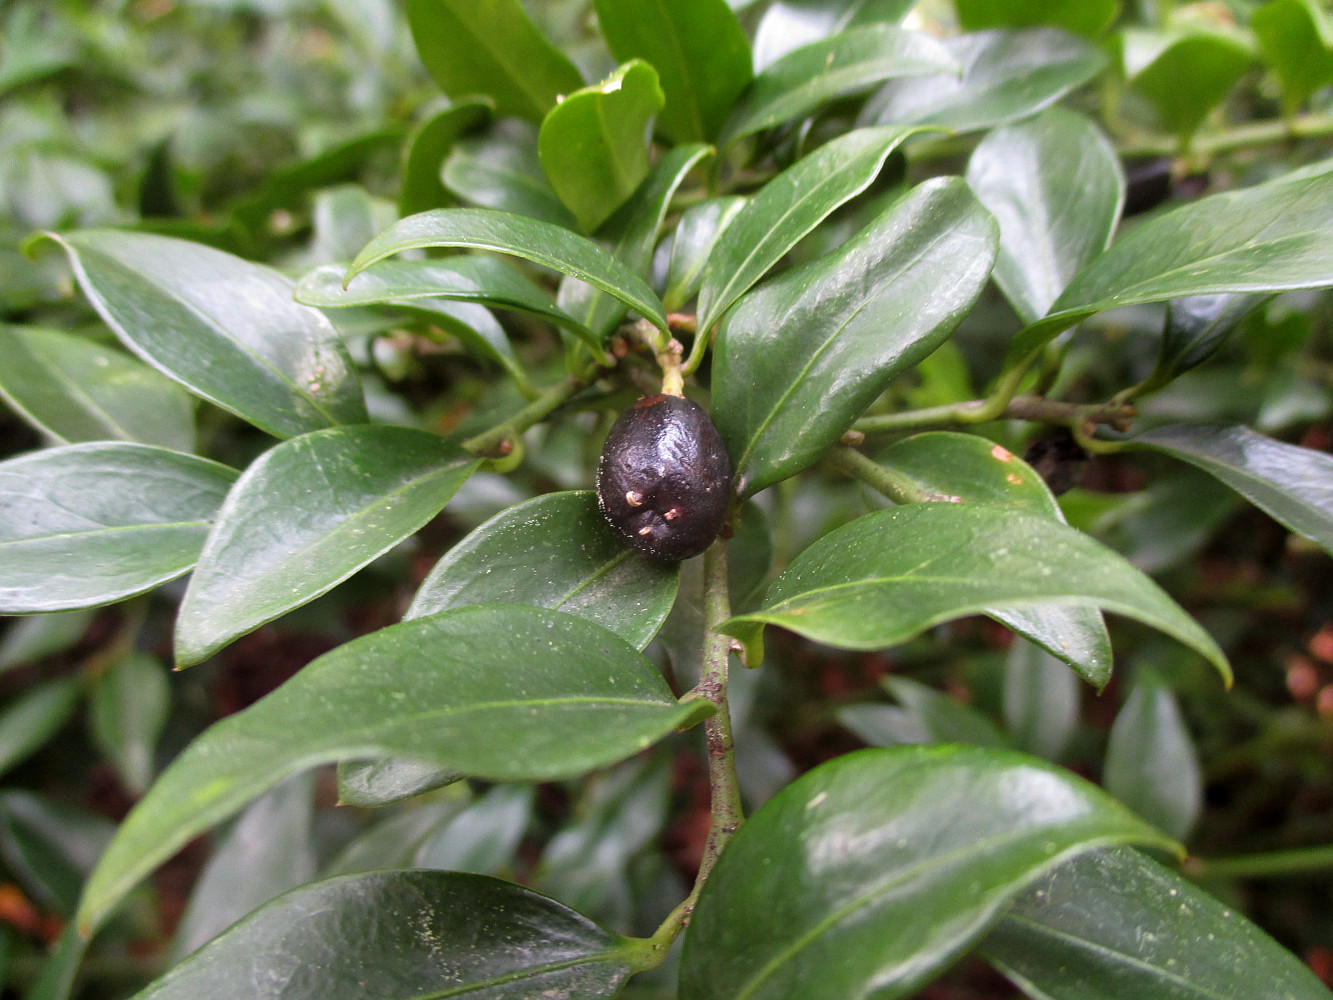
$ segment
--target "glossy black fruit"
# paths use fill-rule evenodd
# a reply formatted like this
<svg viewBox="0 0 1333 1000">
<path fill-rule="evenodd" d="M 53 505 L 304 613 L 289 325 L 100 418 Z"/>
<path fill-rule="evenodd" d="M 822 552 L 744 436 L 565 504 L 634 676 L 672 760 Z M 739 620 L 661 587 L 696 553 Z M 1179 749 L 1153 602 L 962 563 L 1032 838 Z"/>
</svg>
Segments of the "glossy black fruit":
<svg viewBox="0 0 1333 1000">
<path fill-rule="evenodd" d="M 725 521 L 731 492 L 731 463 L 716 427 L 703 409 L 687 399 L 667 395 L 652 395 L 640 399 L 615 422 L 606 441 L 598 468 L 597 485 L 599 505 L 610 526 L 633 548 L 659 559 L 677 561 L 699 554 L 716 538 Z"/>
</svg>

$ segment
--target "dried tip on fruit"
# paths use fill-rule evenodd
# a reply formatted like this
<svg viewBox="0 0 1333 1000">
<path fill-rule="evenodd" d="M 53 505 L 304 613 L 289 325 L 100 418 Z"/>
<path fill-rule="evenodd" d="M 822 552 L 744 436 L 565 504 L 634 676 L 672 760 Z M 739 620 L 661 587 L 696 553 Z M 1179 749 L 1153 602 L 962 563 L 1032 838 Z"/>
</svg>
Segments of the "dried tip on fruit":
<svg viewBox="0 0 1333 1000">
<path fill-rule="evenodd" d="M 643 397 L 619 418 L 608 435 L 598 468 L 597 487 L 599 506 L 613 530 L 631 547 L 657 559 L 680 561 L 702 552 L 722 531 L 731 497 L 731 463 L 716 427 L 702 407 L 682 397 L 662 394 Z"/>
</svg>

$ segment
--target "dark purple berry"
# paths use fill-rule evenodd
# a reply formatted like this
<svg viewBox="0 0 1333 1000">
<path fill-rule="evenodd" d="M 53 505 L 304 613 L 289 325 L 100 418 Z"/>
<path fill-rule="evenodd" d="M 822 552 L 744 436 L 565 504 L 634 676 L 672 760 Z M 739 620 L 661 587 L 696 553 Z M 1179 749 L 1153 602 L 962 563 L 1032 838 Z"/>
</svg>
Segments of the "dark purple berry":
<svg viewBox="0 0 1333 1000">
<path fill-rule="evenodd" d="M 731 464 L 719 434 L 706 412 L 693 402 L 677 396 L 653 395 L 641 398 L 615 422 L 608 435 L 598 468 L 597 487 L 599 506 L 611 527 L 630 546 L 659 560 L 680 561 L 702 552 L 717 536 L 725 523 L 731 492 Z"/>
</svg>

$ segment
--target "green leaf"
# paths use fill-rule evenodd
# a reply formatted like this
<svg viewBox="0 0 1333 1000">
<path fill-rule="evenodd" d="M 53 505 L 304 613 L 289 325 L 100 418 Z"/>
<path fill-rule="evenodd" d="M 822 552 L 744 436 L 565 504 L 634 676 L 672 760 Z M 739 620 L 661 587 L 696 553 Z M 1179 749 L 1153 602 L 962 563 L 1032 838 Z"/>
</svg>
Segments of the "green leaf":
<svg viewBox="0 0 1333 1000">
<path fill-rule="evenodd" d="M 372 195 L 359 184 L 343 184 L 321 190 L 313 195 L 311 215 L 313 233 L 308 254 L 314 263 L 346 262 L 378 232 L 399 218 L 393 202 Z"/>
<path fill-rule="evenodd" d="M 617 61 L 644 59 L 656 68 L 666 103 L 658 117 L 658 127 L 677 144 L 714 140 L 731 108 L 752 77 L 749 45 L 741 25 L 724 0 L 595 0 L 599 27 Z"/>
<path fill-rule="evenodd" d="M 949 432 L 926 432 L 894 443 L 880 457 L 884 464 L 928 501 L 973 504 L 990 504 L 1064 521 L 1057 502 L 1038 473 L 1022 460 L 1001 446 L 979 436 Z M 1111 645 L 1101 613 L 1093 607 L 1050 605 L 1015 609 L 989 608 L 987 614 L 1052 653 L 1100 690 L 1110 680 L 1113 664 Z"/>
<path fill-rule="evenodd" d="M 0 773 L 6 772 L 44 747 L 69 720 L 82 699 L 82 690 L 77 677 L 67 677 L 42 683 L 29 689 L 0 710 Z"/>
<path fill-rule="evenodd" d="M 443 770 L 433 765 L 399 758 L 383 758 L 378 760 L 341 762 L 337 767 L 339 804 L 375 808 L 399 801 L 458 782 L 462 776 L 455 772 Z"/>
<path fill-rule="evenodd" d="M 996 235 L 994 222 L 959 178 L 926 181 L 893 204 L 840 250 L 784 274 L 747 296 L 727 315 L 720 328 L 714 356 L 714 419 L 731 454 L 737 491 L 744 497 L 791 475 L 813 462 L 883 390 L 892 377 L 934 350 L 946 338 L 979 295 L 994 262 Z M 728 229 L 725 240 L 734 238 L 755 198 Z"/>
<path fill-rule="evenodd" d="M 1103 771 L 1104 789 L 1149 822 L 1178 839 L 1184 839 L 1196 823 L 1202 806 L 1202 777 L 1195 749 L 1173 693 L 1158 682 L 1140 675 L 1115 719 L 1109 737 Z"/>
<path fill-rule="evenodd" d="M 977 197 L 996 218 L 1000 228 L 1000 248 L 994 278 L 1023 323 L 1032 323 L 1046 313 L 1077 271 L 1108 247 L 1125 199 L 1125 181 L 1117 155 L 1102 131 L 1081 115 L 1059 108 L 1050 108 L 1037 117 L 987 133 L 969 159 L 966 178 Z"/>
<path fill-rule="evenodd" d="M 720 236 L 704 270 L 700 293 L 698 331 L 705 336 L 731 305 L 772 268 L 807 234 L 836 209 L 869 187 L 892 152 L 915 129 L 894 127 L 856 130 L 828 142 L 768 182 L 756 195 L 746 202 Z"/>
<path fill-rule="evenodd" d="M 339 424 L 362 422 L 367 418 L 358 379 L 339 336 L 322 313 L 293 301 L 291 283 L 276 272 L 203 245 L 163 236 L 123 231 L 89 230 L 50 237 L 64 246 L 85 295 L 127 348 L 195 393 L 280 438 Z"/>
<path fill-rule="evenodd" d="M 1128 441 L 1129 445 L 1166 453 L 1210 473 L 1290 529 L 1309 538 L 1328 551 L 1333 553 L 1333 456 L 1309 449 L 1278 442 L 1244 427 L 1196 426 L 1173 425 L 1146 432 Z"/>
<path fill-rule="evenodd" d="M 515 855 L 532 819 L 535 789 L 530 785 L 499 785 L 492 788 L 442 824 L 422 841 L 413 860 L 413 867 L 481 874 L 498 875 L 516 868 Z"/>
<path fill-rule="evenodd" d="M 409 1000 L 424 997 L 466 996 L 478 1000 L 529 1000 L 536 997 L 612 998 L 619 993 L 621 983 L 643 962 L 637 945 L 599 927 L 559 903 L 514 884 L 486 876 L 434 871 L 382 871 L 327 880 L 292 891 L 250 916 L 136 996 L 135 1000 L 284 1000 L 321 997 L 342 1000 Z"/>
<path fill-rule="evenodd" d="M 887 1000 L 911 995 L 981 938 L 1011 898 L 1062 860 L 1097 847 L 1131 841 L 1170 849 L 1173 844 L 1082 779 L 1016 753 L 967 747 L 916 747 L 856 752 L 820 766 L 784 789 L 745 823 L 727 845 L 703 889 L 687 932 L 681 968 L 680 1000 L 763 1000 L 794 997 L 871 997 Z"/>
<path fill-rule="evenodd" d="M 1012 343 L 1009 356 L 1012 360 L 1031 357 L 1058 333 L 1097 312 L 1116 307 L 1206 294 L 1280 291 L 1333 285 L 1333 242 L 1325 238 L 1333 224 L 1333 171 L 1271 181 L 1251 188 L 1209 196 L 1143 223 L 1081 270 L 1055 302 L 1047 316 L 1024 329 Z"/>
<path fill-rule="evenodd" d="M 54 330 L 0 324 L 0 355 L 6 360 L 0 371 L 0 396 L 12 409 L 34 427 L 59 443 L 111 440 L 130 441 L 188 452 L 194 448 L 192 398 L 168 379 L 117 350 L 108 349 L 89 340 Z"/>
<path fill-rule="evenodd" d="M 1065 0 L 954 0 L 961 27 L 966 31 L 976 31 L 993 28 L 1057 27 L 1071 33 L 1095 39 L 1112 25 L 1120 11 L 1120 0 L 1081 0 L 1077 3 L 1070 3 Z"/>
<path fill-rule="evenodd" d="M 31 615 L 10 621 L 0 644 L 0 672 L 42 659 L 48 656 L 68 650 L 81 640 L 95 615 L 88 610 L 73 611 Z"/>
<path fill-rule="evenodd" d="M 446 609 L 488 603 L 515 603 L 560 610 L 592 620 L 641 649 L 656 635 L 676 599 L 678 567 L 647 558 L 624 546 L 607 527 L 591 490 L 547 494 L 508 508 L 490 519 L 449 550 L 422 583 L 404 617 L 417 618 Z"/>
<path fill-rule="evenodd" d="M 759 624 L 776 624 L 813 639 L 843 648 L 871 650 L 901 643 L 935 624 L 992 607 L 1027 606 L 1058 602 L 1100 608 L 1134 618 L 1167 633 L 1209 659 L 1227 680 L 1231 676 L 1226 659 L 1214 641 L 1153 582 L 1118 555 L 1082 533 L 1046 518 L 994 507 L 923 503 L 868 514 L 826 535 L 802 552 L 773 583 L 759 611 L 730 619 L 725 630 L 732 634 L 751 631 Z"/>
<path fill-rule="evenodd" d="M 707 701 L 677 703 L 657 668 L 623 640 L 586 619 L 543 609 L 506 605 L 463 608 L 395 625 L 348 643 L 317 659 L 268 697 L 212 726 L 177 758 L 125 821 L 88 884 L 78 919 L 87 930 L 99 926 L 134 884 L 188 841 L 289 775 L 326 762 L 400 756 L 495 781 L 541 781 L 574 776 L 629 756 L 710 713 Z"/>
<path fill-rule="evenodd" d="M 595 229 L 629 198 L 649 172 L 648 130 L 664 99 L 654 67 L 637 59 L 620 66 L 603 81 L 570 94 L 544 116 L 538 139 L 539 161 L 554 190 L 587 232 Z"/>
<path fill-rule="evenodd" d="M 491 250 L 524 258 L 574 277 L 607 292 L 637 311 L 664 332 L 668 327 L 660 303 L 651 288 L 620 261 L 588 239 L 557 226 L 508 213 L 473 209 L 442 209 L 411 216 L 395 224 L 368 244 L 350 267 L 345 280 L 349 282 L 373 263 L 405 250 L 449 246 Z"/>
<path fill-rule="evenodd" d="M 490 104 L 484 101 L 469 100 L 444 109 L 421 122 L 408 137 L 402 169 L 402 178 L 398 199 L 399 215 L 404 216 L 449 205 L 451 199 L 441 180 L 442 165 L 459 139 L 484 125 L 490 118 Z"/>
<path fill-rule="evenodd" d="M 155 772 L 155 754 L 158 740 L 168 719 L 171 705 L 171 692 L 165 668 L 154 657 L 134 651 L 100 673 L 92 693 L 89 708 L 93 736 L 102 751 L 113 764 L 124 787 L 135 795 L 141 795 L 149 785 Z"/>
<path fill-rule="evenodd" d="M 1261 53 L 1281 83 L 1284 113 L 1291 116 L 1321 87 L 1333 81 L 1333 28 L 1323 7 L 1315 0 L 1273 0 L 1256 9 L 1250 22 Z"/>
<path fill-rule="evenodd" d="M 1064 663 L 1034 643 L 1018 639 L 1012 646 L 1005 663 L 1003 689 L 1003 710 L 1006 727 L 1018 748 L 1051 761 L 1058 760 L 1068 745 L 1078 723 L 1079 693 L 1076 679 Z"/>
<path fill-rule="evenodd" d="M 659 235 L 676 192 L 689 174 L 713 153 L 711 147 L 700 145 L 679 146 L 664 155 L 628 202 L 602 226 L 598 238 L 635 274 L 647 277 Z M 626 305 L 618 299 L 572 278 L 567 278 L 561 282 L 558 303 L 591 329 L 600 343 L 612 334 L 626 314 Z"/>
<path fill-rule="evenodd" d="M 452 100 L 478 95 L 491 99 L 498 116 L 519 116 L 538 122 L 561 96 L 584 86 L 579 71 L 535 27 L 518 0 L 407 0 L 407 16 L 417 51 L 428 72 Z"/>
<path fill-rule="evenodd" d="M 1168 384 L 1176 378 L 1210 359 L 1247 317 L 1266 301 L 1268 297 L 1222 293 L 1213 295 L 1189 296 L 1168 302 L 1158 358 L 1153 372 L 1140 388 L 1139 393 L 1146 394 Z"/>
<path fill-rule="evenodd" d="M 64 802 L 25 791 L 12 790 L 0 794 L 0 850 L 8 872 L 38 904 L 67 917 L 75 911 L 82 883 L 114 833 L 114 824 L 102 817 Z"/>
<path fill-rule="evenodd" d="M 990 720 L 976 709 L 906 677 L 886 677 L 880 684 L 900 705 L 894 706 L 872 703 L 854 704 L 838 709 L 838 721 L 871 746 L 888 746 L 904 744 L 955 743 L 997 748 L 1007 746 L 1005 738 Z"/>
<path fill-rule="evenodd" d="M 384 818 L 372 824 L 347 843 L 325 870 L 324 877 L 354 874 L 389 868 L 412 868 L 422 842 L 435 830 L 446 822 L 466 804 L 466 800 L 460 796 L 425 801 L 410 809 L 392 811 Z"/>
<path fill-rule="evenodd" d="M 1199 31 L 1178 35 L 1154 35 L 1146 39 L 1137 32 L 1128 31 L 1124 41 L 1130 88 L 1147 99 L 1162 127 L 1176 136 L 1184 147 L 1213 109 L 1221 103 L 1253 62 L 1254 54 L 1242 38 L 1213 31 Z"/>
<path fill-rule="evenodd" d="M 460 454 L 454 446 L 425 431 L 392 426 L 363 425 L 306 434 L 270 449 L 247 469 L 230 492 L 205 545 L 178 614 L 174 650 L 179 667 L 199 663 L 238 637 L 325 593 L 408 536 L 437 514 L 480 463 Z"/>
<path fill-rule="evenodd" d="M 982 954 L 1035 1000 L 1123 1000 L 1129 996 L 1164 1000 L 1329 1000 L 1330 992 L 1305 965 L 1233 909 L 1217 901 L 1185 879 L 1129 848 L 1117 848 L 1086 853 L 1054 869 L 1032 885 L 982 942 Z"/>
<path fill-rule="evenodd" d="M 947 74 L 891 81 L 869 100 L 861 113 L 858 124 L 911 123 L 941 127 L 960 133 L 1020 120 L 1052 104 L 1068 92 L 1092 79 L 1106 67 L 1107 59 L 1101 51 L 1089 43 L 1057 29 L 1036 29 L 1020 31 L 1000 30 L 963 34 L 944 43 L 963 69 L 962 76 Z"/>
<path fill-rule="evenodd" d="M 664 307 L 669 311 L 680 310 L 697 294 L 702 283 L 704 270 L 722 233 L 746 203 L 743 196 L 726 196 L 717 198 L 711 198 L 687 208 L 682 212 L 672 237 L 667 268 L 667 286 L 663 298 Z"/>
<path fill-rule="evenodd" d="M 723 142 L 731 142 L 742 137 L 812 113 L 832 100 L 866 91 L 892 78 L 959 72 L 959 66 L 946 47 L 928 35 L 886 24 L 872 24 L 852 29 L 806 45 L 784 55 L 761 72 L 736 107 L 724 130 Z"/>
<path fill-rule="evenodd" d="M 895 24 L 901 21 L 915 4 L 917 0 L 776 0 L 766 8 L 757 28 L 753 49 L 756 70 L 762 69 L 793 50 L 857 26 L 876 23 Z"/>
<path fill-rule="evenodd" d="M 467 203 L 530 217 L 572 230 L 578 225 L 572 214 L 559 200 L 542 170 L 537 153 L 537 129 L 528 123 L 510 119 L 496 123 L 486 134 L 459 140 L 445 161 L 442 172 L 443 184 L 454 194 Z"/>
<path fill-rule="evenodd" d="M 185 573 L 194 565 L 215 514 L 237 473 L 216 463 L 151 446 L 125 443 L 87 443 L 39 451 L 0 463 L 0 614 L 25 614 L 99 606 L 139 594 Z"/>
</svg>

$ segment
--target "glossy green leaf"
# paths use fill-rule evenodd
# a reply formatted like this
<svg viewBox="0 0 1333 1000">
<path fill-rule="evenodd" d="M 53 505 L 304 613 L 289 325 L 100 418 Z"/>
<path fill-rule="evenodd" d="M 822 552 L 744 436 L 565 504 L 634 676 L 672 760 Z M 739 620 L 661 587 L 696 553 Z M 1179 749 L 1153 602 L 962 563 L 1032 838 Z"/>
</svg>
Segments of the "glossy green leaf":
<svg viewBox="0 0 1333 1000">
<path fill-rule="evenodd" d="M 1131 89 L 1147 99 L 1162 127 L 1186 144 L 1216 106 L 1221 103 L 1253 62 L 1253 53 L 1241 37 L 1209 31 L 1199 31 L 1176 35 L 1153 36 L 1141 42 L 1132 32 L 1127 32 L 1125 41 L 1127 69 Z"/>
<path fill-rule="evenodd" d="M 713 375 L 715 421 L 730 451 L 738 493 L 746 496 L 791 475 L 813 462 L 883 390 L 893 376 L 931 352 L 946 338 L 979 295 L 995 259 L 996 225 L 959 178 L 925 181 L 885 211 L 840 250 L 784 274 L 747 296 L 723 320 L 715 349 Z M 748 207 L 727 230 L 728 241 L 739 231 Z"/>
<path fill-rule="evenodd" d="M 879 459 L 905 484 L 916 490 L 923 500 L 971 504 L 991 504 L 1064 521 L 1054 497 L 1038 473 L 1006 449 L 979 436 L 947 432 L 925 432 L 897 442 L 884 451 Z M 987 614 L 1061 659 L 1100 690 L 1109 681 L 1113 665 L 1111 645 L 1101 613 L 1094 607 L 1048 605 L 1036 607 L 988 609 Z"/>
<path fill-rule="evenodd" d="M 1030 357 L 1056 334 L 1096 312 L 1121 306 L 1218 293 L 1270 292 L 1333 285 L 1333 242 L 1325 238 L 1333 223 L 1333 172 L 1324 171 L 1270 182 L 1246 189 L 1209 196 L 1143 223 L 1081 270 L 1053 305 L 1048 315 L 1021 332 L 1010 347 L 1011 359 Z"/>
<path fill-rule="evenodd" d="M 652 262 L 654 251 L 673 198 L 690 173 L 712 154 L 712 148 L 701 145 L 677 146 L 662 157 L 628 202 L 602 226 L 597 238 L 635 274 L 646 277 Z M 624 318 L 628 308 L 622 301 L 573 278 L 562 280 L 558 296 L 558 304 L 591 330 L 599 342 L 610 336 Z"/>
<path fill-rule="evenodd" d="M 1106 790 L 1149 822 L 1178 839 L 1185 839 L 1198 819 L 1202 805 L 1202 777 L 1195 749 L 1173 693 L 1158 682 L 1140 675 L 1116 717 L 1108 740 L 1102 783 Z"/>
<path fill-rule="evenodd" d="M 915 130 L 897 127 L 855 130 L 828 142 L 770 181 L 742 207 L 718 239 L 704 271 L 699 297 L 698 328 L 701 334 L 711 329 L 729 307 L 784 257 L 799 241 L 840 206 L 868 188 L 893 150 Z"/>
<path fill-rule="evenodd" d="M 1249 315 L 1266 301 L 1266 296 L 1223 294 L 1192 296 L 1171 300 L 1168 305 L 1157 362 L 1153 372 L 1139 391 L 1146 394 L 1168 383 L 1211 358 Z"/>
<path fill-rule="evenodd" d="M 347 261 L 378 232 L 395 221 L 399 216 L 392 201 L 374 196 L 359 184 L 343 184 L 316 192 L 312 197 L 311 222 L 313 232 L 308 253 L 312 262 L 327 263 Z"/>
<path fill-rule="evenodd" d="M 1083 854 L 1046 874 L 1017 899 L 1013 907 L 982 942 L 981 953 L 1035 1000 L 1125 1000 L 1128 996 L 1162 1000 L 1329 1000 L 1330 992 L 1305 965 L 1248 920 L 1175 873 L 1130 848 L 1115 848 Z"/>
<path fill-rule="evenodd" d="M 1096 607 L 1134 618 L 1166 633 L 1208 658 L 1225 678 L 1231 677 L 1227 661 L 1215 642 L 1152 581 L 1118 555 L 1086 535 L 1046 518 L 994 507 L 924 502 L 868 514 L 822 537 L 793 560 L 769 590 L 761 610 L 729 620 L 726 630 L 733 634 L 774 623 L 816 640 L 849 649 L 876 649 L 902 642 L 935 624 L 992 607 L 1017 607 L 1056 602 Z"/>
<path fill-rule="evenodd" d="M 288 890 L 313 880 L 316 873 L 315 846 L 312 839 L 314 784 L 311 774 L 291 778 L 250 805 L 237 819 L 215 847 L 191 891 L 189 901 L 173 939 L 169 958 L 172 964 L 201 947 L 238 920 Z"/>
<path fill-rule="evenodd" d="M 747 821 L 728 844 L 705 884 L 687 932 L 681 970 L 680 1000 L 763 1000 L 796 997 L 874 998 L 884 1000 L 910 996 L 980 938 L 1014 896 L 1061 861 L 1094 848 L 1128 842 L 1171 848 L 1172 843 L 1080 778 L 1015 753 L 967 747 L 916 747 L 862 751 L 819 766 L 782 791 Z"/>
<path fill-rule="evenodd" d="M 495 786 L 443 823 L 422 841 L 413 860 L 412 867 L 496 875 L 514 871 L 515 855 L 532 819 L 534 803 L 534 786 L 513 784 Z"/>
<path fill-rule="evenodd" d="M 1324 453 L 1276 441 L 1243 427 L 1195 426 L 1173 425 L 1142 433 L 1129 442 L 1134 446 L 1164 452 L 1210 473 L 1290 529 L 1309 538 L 1328 551 L 1333 552 L 1333 457 Z"/>
<path fill-rule="evenodd" d="M 1125 199 L 1125 181 L 1117 155 L 1102 131 L 1081 115 L 1059 108 L 1050 108 L 1037 117 L 987 133 L 969 159 L 966 178 L 976 196 L 997 219 L 1000 229 L 1000 250 L 993 277 L 1022 321 L 1029 324 L 1044 315 L 1078 270 L 1108 247 Z"/>
<path fill-rule="evenodd" d="M 536 126 L 515 120 L 497 122 L 486 134 L 459 140 L 449 154 L 442 169 L 443 183 L 448 190 L 470 205 L 495 209 L 533 218 L 570 229 L 577 227 L 575 217 L 559 200 L 542 170 L 538 157 Z"/>
<path fill-rule="evenodd" d="M 442 209 L 411 216 L 395 224 L 368 244 L 350 267 L 345 280 L 350 281 L 375 262 L 406 250 L 428 247 L 461 247 L 491 250 L 523 258 L 572 276 L 611 294 L 666 332 L 667 324 L 660 303 L 651 288 L 620 261 L 588 239 L 557 226 L 508 213 L 473 209 Z"/>
<path fill-rule="evenodd" d="M 648 131 L 664 100 L 655 69 L 648 63 L 637 59 L 620 66 L 603 81 L 570 94 L 544 117 L 537 141 L 540 163 L 555 192 L 587 232 L 594 230 L 630 197 L 649 172 Z"/>
<path fill-rule="evenodd" d="M 899 704 L 895 706 L 873 703 L 853 704 L 838 710 L 838 721 L 871 746 L 889 746 L 905 744 L 952 743 L 998 748 L 1007 746 L 1004 737 L 991 721 L 977 709 L 906 677 L 886 677 L 880 684 Z"/>
<path fill-rule="evenodd" d="M 454 101 L 476 95 L 491 99 L 499 116 L 511 115 L 540 121 L 561 95 L 572 93 L 584 84 L 578 71 L 537 29 L 518 0 L 407 0 L 406 13 L 420 59 L 442 90 Z"/>
<path fill-rule="evenodd" d="M 31 688 L 0 709 L 0 773 L 6 772 L 44 747 L 70 718 L 82 699 L 82 690 L 77 678 L 67 677 L 41 683 Z"/>
<path fill-rule="evenodd" d="M 5 359 L 0 371 L 0 397 L 30 424 L 59 443 L 111 440 L 130 441 L 188 452 L 194 447 L 192 398 L 171 381 L 123 353 L 70 334 L 38 328 L 0 325 L 0 356 Z"/>
<path fill-rule="evenodd" d="M 599 27 L 617 61 L 644 59 L 656 68 L 666 103 L 658 117 L 658 127 L 677 144 L 714 140 L 730 110 L 752 77 L 749 45 L 741 25 L 724 0 L 594 0 Z"/>
<path fill-rule="evenodd" d="M 1284 111 L 1289 115 L 1295 113 L 1303 103 L 1319 89 L 1333 81 L 1333 26 L 1326 11 L 1317 0 L 1273 0 L 1255 10 L 1250 23 L 1261 53 L 1281 82 Z"/>
<path fill-rule="evenodd" d="M 340 338 L 322 313 L 293 301 L 291 282 L 272 270 L 202 245 L 168 237 L 126 231 L 90 230 L 53 237 L 64 247 L 85 295 L 129 350 L 197 394 L 280 438 L 339 424 L 363 422 L 366 418 L 359 382 Z"/>
<path fill-rule="evenodd" d="M 458 140 L 486 123 L 490 117 L 490 104 L 484 101 L 470 100 L 445 108 L 419 124 L 409 137 L 405 151 L 398 200 L 399 215 L 404 216 L 448 205 L 452 201 L 441 180 L 442 165 Z"/>
<path fill-rule="evenodd" d="M 139 796 L 146 790 L 155 772 L 155 754 L 158 740 L 170 714 L 171 692 L 165 667 L 150 655 L 134 651 L 99 674 L 91 695 L 89 709 L 93 736 L 103 753 L 111 760 L 122 783 L 132 793 Z"/>
<path fill-rule="evenodd" d="M 337 767 L 339 795 L 339 804 L 369 807 L 379 807 L 454 783 L 463 777 L 455 772 L 444 770 L 430 764 L 399 758 L 384 758 L 378 760 L 342 762 Z"/>
<path fill-rule="evenodd" d="M 704 270 L 722 233 L 746 203 L 743 196 L 726 196 L 706 200 L 685 209 L 676 225 L 671 242 L 667 268 L 667 286 L 663 298 L 664 307 L 669 311 L 676 311 L 684 307 L 698 292 L 702 283 Z"/>
<path fill-rule="evenodd" d="M 83 927 L 97 927 L 136 882 L 192 838 L 289 775 L 326 762 L 400 756 L 495 781 L 539 781 L 570 777 L 630 756 L 679 727 L 694 723 L 711 712 L 708 702 L 677 703 L 657 668 L 623 640 L 586 619 L 545 609 L 493 605 L 458 609 L 388 627 L 343 645 L 313 662 L 265 699 L 215 724 L 179 755 L 126 820 L 89 882 L 79 914 Z"/>
<path fill-rule="evenodd" d="M 887 24 L 872 24 L 850 29 L 791 51 L 761 71 L 736 107 L 725 128 L 724 141 L 728 142 L 812 113 L 825 104 L 839 98 L 866 91 L 892 78 L 959 72 L 958 64 L 945 46 L 928 35 Z"/>
<path fill-rule="evenodd" d="M 514 884 L 486 876 L 432 871 L 382 871 L 331 879 L 292 891 L 249 917 L 136 996 L 135 1000 L 302 1000 L 408 1000 L 412 998 L 464 996 L 478 1000 L 531 1000 L 538 997 L 612 998 L 643 959 L 637 945 L 599 927 L 559 903 Z"/>
<path fill-rule="evenodd" d="M 1006 729 L 1019 749 L 1052 761 L 1058 760 L 1068 745 L 1078 723 L 1079 695 L 1077 680 L 1064 663 L 1034 643 L 1018 640 L 1012 645 L 1005 663 L 1003 687 L 1003 710 Z"/>
<path fill-rule="evenodd" d="M 531 381 L 518 359 L 504 329 L 488 308 L 478 304 L 438 298 L 427 297 L 403 300 L 396 307 L 427 321 L 458 340 L 473 355 L 493 362 L 503 368 L 520 387 L 530 386 Z"/>
<path fill-rule="evenodd" d="M 963 69 L 962 76 L 947 74 L 891 81 L 866 103 L 859 120 L 860 124 L 909 123 L 938 126 L 962 133 L 1020 120 L 1052 104 L 1068 92 L 1092 79 L 1106 67 L 1107 59 L 1101 51 L 1088 42 L 1056 29 L 1036 29 L 1019 31 L 998 30 L 964 34 L 944 43 Z"/>
<path fill-rule="evenodd" d="M 1084 37 L 1095 38 L 1112 25 L 1120 11 L 1120 0 L 1081 0 L 1073 4 L 1066 0 L 954 0 L 961 27 L 966 31 L 976 31 L 993 28 L 1056 27 Z"/>
<path fill-rule="evenodd" d="M 915 6 L 916 0 L 776 0 L 766 8 L 757 28 L 753 47 L 755 68 L 759 71 L 793 50 L 857 26 L 879 23 L 896 24 Z"/>
<path fill-rule="evenodd" d="M 25 614 L 99 606 L 141 593 L 187 572 L 195 563 L 212 520 L 237 474 L 223 465 L 151 446 L 126 443 L 87 443 L 39 451 L 0 463 L 0 614 Z"/>
<path fill-rule="evenodd" d="M 325 593 L 420 528 L 439 511 L 480 464 L 434 434 L 409 428 L 365 425 L 305 434 L 269 450 L 249 467 L 231 490 L 203 549 L 177 617 L 174 654 L 180 667 L 200 662 L 236 638 Z"/>
<path fill-rule="evenodd" d="M 608 528 L 591 491 L 550 493 L 511 507 L 491 518 L 448 551 L 422 583 L 405 615 L 408 620 L 451 608 L 493 603 L 522 604 L 559 610 L 593 620 L 638 648 L 644 648 L 660 628 L 676 599 L 678 567 L 648 558 L 624 546 Z"/>
</svg>

